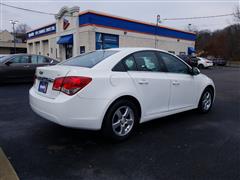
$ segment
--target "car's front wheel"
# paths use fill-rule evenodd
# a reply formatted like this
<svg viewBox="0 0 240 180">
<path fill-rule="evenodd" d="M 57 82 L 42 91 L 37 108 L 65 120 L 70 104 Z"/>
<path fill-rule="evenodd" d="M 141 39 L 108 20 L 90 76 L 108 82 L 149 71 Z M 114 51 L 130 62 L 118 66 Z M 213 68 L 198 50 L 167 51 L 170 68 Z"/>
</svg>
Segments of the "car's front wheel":
<svg viewBox="0 0 240 180">
<path fill-rule="evenodd" d="M 135 104 L 132 102 L 128 100 L 123 99 L 114 103 L 108 110 L 105 116 L 103 123 L 102 130 L 105 136 L 114 140 L 115 140 L 119 141 L 124 140 L 130 136 L 133 132 L 139 120 L 138 111 Z"/>
<path fill-rule="evenodd" d="M 198 67 L 200 69 L 204 69 L 204 65 L 203 64 L 199 64 Z"/>
<path fill-rule="evenodd" d="M 198 108 L 200 112 L 205 113 L 209 112 L 211 109 L 213 101 L 213 93 L 211 89 L 209 88 L 207 88 L 203 93 L 200 100 Z"/>
</svg>

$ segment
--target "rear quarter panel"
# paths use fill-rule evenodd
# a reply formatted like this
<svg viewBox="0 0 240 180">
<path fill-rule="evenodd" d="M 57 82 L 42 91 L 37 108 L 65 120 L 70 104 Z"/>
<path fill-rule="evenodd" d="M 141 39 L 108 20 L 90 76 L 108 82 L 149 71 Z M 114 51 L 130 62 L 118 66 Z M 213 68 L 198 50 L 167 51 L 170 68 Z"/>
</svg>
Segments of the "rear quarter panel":
<svg viewBox="0 0 240 180">
<path fill-rule="evenodd" d="M 92 78 L 92 81 L 84 88 L 80 91 L 77 95 L 82 98 L 87 98 L 99 100 L 107 100 L 107 104 L 103 111 L 102 118 L 103 119 L 106 112 L 110 105 L 117 99 L 123 96 L 129 95 L 135 97 L 139 102 L 142 108 L 143 103 L 141 97 L 137 92 L 137 91 L 132 79 L 130 77 L 127 72 L 117 72 L 97 70 L 93 70 L 95 71 L 89 71 L 89 73 L 87 74 L 81 74 L 81 71 L 76 74 L 77 73 L 72 71 L 67 75 L 71 76 L 71 73 L 78 76 L 87 76 Z"/>
</svg>

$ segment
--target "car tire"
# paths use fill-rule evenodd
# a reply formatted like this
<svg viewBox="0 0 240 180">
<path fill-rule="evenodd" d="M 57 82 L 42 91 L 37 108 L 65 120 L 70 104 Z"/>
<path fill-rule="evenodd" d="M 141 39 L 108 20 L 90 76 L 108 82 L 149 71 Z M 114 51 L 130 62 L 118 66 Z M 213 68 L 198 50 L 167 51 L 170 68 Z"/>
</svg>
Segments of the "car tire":
<svg viewBox="0 0 240 180">
<path fill-rule="evenodd" d="M 198 67 L 200 69 L 204 69 L 204 65 L 203 64 L 199 64 Z"/>
<path fill-rule="evenodd" d="M 201 96 L 198 107 L 199 112 L 202 113 L 207 113 L 211 110 L 213 102 L 213 98 L 214 98 L 212 90 L 210 88 L 206 88 L 208 89 L 205 89 Z"/>
<path fill-rule="evenodd" d="M 139 122 L 139 115 L 138 108 L 135 107 L 137 107 L 133 102 L 126 99 L 121 99 L 110 106 L 104 118 L 102 128 L 103 135 L 107 138 L 111 140 L 117 141 L 121 141 L 125 140 L 130 136 L 132 135 L 136 127 Z"/>
</svg>

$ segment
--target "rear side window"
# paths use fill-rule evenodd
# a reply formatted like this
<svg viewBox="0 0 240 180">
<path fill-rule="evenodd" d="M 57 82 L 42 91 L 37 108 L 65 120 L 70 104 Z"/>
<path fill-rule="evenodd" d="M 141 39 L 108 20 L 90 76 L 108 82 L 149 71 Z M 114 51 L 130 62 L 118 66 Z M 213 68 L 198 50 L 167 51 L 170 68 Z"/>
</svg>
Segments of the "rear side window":
<svg viewBox="0 0 240 180">
<path fill-rule="evenodd" d="M 133 55 L 129 56 L 123 59 L 123 63 L 127 71 L 136 71 L 137 70 L 137 66 L 133 56 L 131 56 Z"/>
<path fill-rule="evenodd" d="M 137 69 L 140 71 L 151 71 L 155 72 L 158 71 L 162 71 L 162 68 L 160 68 L 160 65 L 158 61 L 158 58 L 155 52 L 151 51 L 142 51 L 144 52 L 140 52 L 134 53 L 134 57 L 137 64 Z"/>
<path fill-rule="evenodd" d="M 33 64 L 37 64 L 38 62 L 38 60 L 37 55 L 32 55 L 31 57 L 31 61 Z"/>
<path fill-rule="evenodd" d="M 100 51 L 95 51 L 88 53 L 86 53 L 82 55 L 75 57 L 69 59 L 61 63 L 60 64 L 60 65 L 75 66 L 91 68 L 100 62 L 109 57 L 118 52 L 119 51 L 109 50 L 102 50 Z"/>
<path fill-rule="evenodd" d="M 38 56 L 38 64 L 40 64 L 49 63 L 49 59 L 43 56 Z"/>
<path fill-rule="evenodd" d="M 121 61 L 115 65 L 112 70 L 112 71 L 125 72 L 126 71 L 126 67 L 125 69 L 123 62 Z"/>
</svg>

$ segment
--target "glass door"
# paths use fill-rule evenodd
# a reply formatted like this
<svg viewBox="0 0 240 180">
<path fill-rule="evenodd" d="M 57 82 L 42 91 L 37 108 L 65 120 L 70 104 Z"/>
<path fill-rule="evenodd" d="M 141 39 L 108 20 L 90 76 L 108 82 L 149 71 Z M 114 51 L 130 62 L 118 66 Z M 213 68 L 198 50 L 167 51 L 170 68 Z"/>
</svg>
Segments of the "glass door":
<svg viewBox="0 0 240 180">
<path fill-rule="evenodd" d="M 66 44 L 65 47 L 65 52 L 66 50 L 65 56 L 66 54 L 66 59 L 68 59 L 72 57 L 73 55 L 73 45 L 71 44 Z"/>
</svg>

